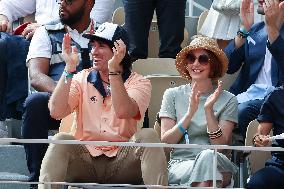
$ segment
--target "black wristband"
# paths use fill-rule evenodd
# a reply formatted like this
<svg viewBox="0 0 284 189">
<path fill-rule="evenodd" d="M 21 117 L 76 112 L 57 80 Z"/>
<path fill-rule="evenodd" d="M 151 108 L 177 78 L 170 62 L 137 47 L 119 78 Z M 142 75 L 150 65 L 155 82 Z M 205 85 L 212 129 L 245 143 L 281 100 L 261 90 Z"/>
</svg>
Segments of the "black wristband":
<svg viewBox="0 0 284 189">
<path fill-rule="evenodd" d="M 109 76 L 116 75 L 121 75 L 121 72 L 109 72 Z"/>
</svg>

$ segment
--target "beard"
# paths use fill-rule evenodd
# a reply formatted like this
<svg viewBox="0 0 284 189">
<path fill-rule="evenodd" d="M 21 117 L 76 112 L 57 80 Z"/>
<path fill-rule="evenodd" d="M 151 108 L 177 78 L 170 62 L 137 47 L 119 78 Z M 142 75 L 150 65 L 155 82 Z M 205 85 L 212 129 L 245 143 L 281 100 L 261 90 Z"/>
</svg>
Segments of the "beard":
<svg viewBox="0 0 284 189">
<path fill-rule="evenodd" d="M 76 12 L 72 14 L 71 15 L 68 11 L 68 15 L 66 16 L 65 17 L 60 14 L 60 9 L 59 11 L 59 15 L 61 23 L 65 25 L 71 26 L 76 23 L 80 21 L 80 19 L 81 21 L 84 14 L 85 9 L 83 8 L 80 9 Z"/>
</svg>

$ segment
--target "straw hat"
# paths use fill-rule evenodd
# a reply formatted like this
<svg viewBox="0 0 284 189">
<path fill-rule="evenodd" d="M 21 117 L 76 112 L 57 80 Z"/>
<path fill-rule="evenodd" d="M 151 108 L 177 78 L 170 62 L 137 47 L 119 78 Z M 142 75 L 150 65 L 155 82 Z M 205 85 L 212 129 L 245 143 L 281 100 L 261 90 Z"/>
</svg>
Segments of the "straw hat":
<svg viewBox="0 0 284 189">
<path fill-rule="evenodd" d="M 191 81 L 191 77 L 188 72 L 187 67 L 188 63 L 187 62 L 187 55 L 192 51 L 198 49 L 204 49 L 212 52 L 216 56 L 219 61 L 218 63 L 222 64 L 222 69 L 220 77 L 224 76 L 227 70 L 228 66 L 228 59 L 226 55 L 218 46 L 217 41 L 211 38 L 205 36 L 197 35 L 196 34 L 190 44 L 190 45 L 184 48 L 177 54 L 176 59 L 176 68 L 183 78 L 185 78 L 190 81 Z M 216 79 L 220 79 L 218 78 L 213 78 Z"/>
</svg>

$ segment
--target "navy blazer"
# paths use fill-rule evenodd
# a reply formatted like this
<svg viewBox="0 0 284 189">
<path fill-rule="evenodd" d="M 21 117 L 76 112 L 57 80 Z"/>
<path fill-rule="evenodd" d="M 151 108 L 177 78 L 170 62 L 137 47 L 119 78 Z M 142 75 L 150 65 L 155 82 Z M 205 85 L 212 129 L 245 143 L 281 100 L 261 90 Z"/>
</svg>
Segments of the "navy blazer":
<svg viewBox="0 0 284 189">
<path fill-rule="evenodd" d="M 234 40 L 225 48 L 225 52 L 229 60 L 229 63 L 227 73 L 232 74 L 236 72 L 241 69 L 239 74 L 237 78 L 231 87 L 229 91 L 236 95 L 246 91 L 256 80 L 262 67 L 263 66 L 266 52 L 266 46 L 267 46 L 272 55 L 271 66 L 271 80 L 273 86 L 279 86 L 284 84 L 284 24 L 281 29 L 281 33 L 277 39 L 275 40 L 273 44 L 269 44 L 266 27 L 264 21 L 256 24 L 251 28 L 249 36 L 255 41 L 255 45 L 247 40 L 239 49 L 235 49 L 235 45 Z"/>
</svg>

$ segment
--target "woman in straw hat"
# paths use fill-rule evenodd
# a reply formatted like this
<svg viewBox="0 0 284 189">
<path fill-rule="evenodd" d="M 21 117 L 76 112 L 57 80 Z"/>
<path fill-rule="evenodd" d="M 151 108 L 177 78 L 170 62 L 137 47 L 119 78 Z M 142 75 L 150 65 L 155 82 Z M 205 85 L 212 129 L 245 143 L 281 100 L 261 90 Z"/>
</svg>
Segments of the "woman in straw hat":
<svg viewBox="0 0 284 189">
<path fill-rule="evenodd" d="M 189 81 L 189 84 L 173 88 L 167 89 L 164 94 L 160 112 L 162 141 L 168 143 L 210 145 L 229 145 L 231 140 L 232 131 L 237 122 L 237 100 L 234 95 L 222 89 L 222 83 L 217 81 L 226 73 L 228 63 L 228 59 L 224 53 L 218 46 L 215 40 L 202 36 L 196 36 L 189 45 L 179 52 L 176 59 L 176 67 L 180 74 Z M 214 151 L 209 149 L 205 150 L 195 148 L 193 149 L 186 149 L 176 148 L 171 151 L 171 155 L 169 163 L 169 184 L 178 184 L 191 186 L 208 187 L 213 185 L 213 159 Z M 233 187 L 233 175 L 237 170 L 236 166 L 222 153 L 218 153 L 217 158 L 217 171 L 216 178 L 218 187 Z"/>
</svg>

